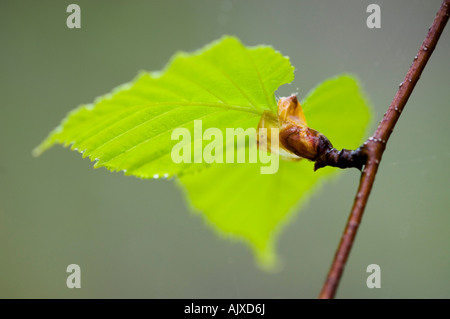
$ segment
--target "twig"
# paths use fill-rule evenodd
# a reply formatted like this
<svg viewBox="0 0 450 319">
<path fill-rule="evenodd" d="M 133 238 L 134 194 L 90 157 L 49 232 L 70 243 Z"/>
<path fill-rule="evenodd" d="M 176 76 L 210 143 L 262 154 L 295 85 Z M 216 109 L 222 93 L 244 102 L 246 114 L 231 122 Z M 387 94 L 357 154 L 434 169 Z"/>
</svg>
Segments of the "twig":
<svg viewBox="0 0 450 319">
<path fill-rule="evenodd" d="M 401 84 L 392 102 L 372 137 L 367 140 L 360 149 L 367 157 L 366 164 L 361 176 L 360 183 L 349 218 L 331 267 L 324 285 L 318 298 L 325 299 L 334 298 L 337 289 L 347 260 L 353 244 L 369 196 L 371 191 L 380 162 L 388 140 L 419 78 L 436 45 L 441 34 L 449 18 L 450 10 L 450 0 L 444 0 L 427 35 L 402 83 Z"/>
</svg>

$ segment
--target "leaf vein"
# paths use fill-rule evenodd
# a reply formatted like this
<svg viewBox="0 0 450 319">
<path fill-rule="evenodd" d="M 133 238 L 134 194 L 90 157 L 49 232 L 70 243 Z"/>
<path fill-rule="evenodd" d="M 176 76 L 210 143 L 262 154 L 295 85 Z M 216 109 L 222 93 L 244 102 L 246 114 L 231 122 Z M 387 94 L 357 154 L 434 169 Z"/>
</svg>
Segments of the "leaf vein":
<svg viewBox="0 0 450 319">
<path fill-rule="evenodd" d="M 161 158 L 169 155 L 171 153 L 167 153 L 165 152 L 159 156 L 155 157 L 157 158 L 152 158 L 150 161 L 140 165 L 129 170 L 133 172 L 145 165 L 150 163 Z M 252 116 L 244 119 L 240 119 L 227 124 L 226 125 L 234 126 L 235 124 L 247 121 L 254 118 L 254 116 Z M 216 128 L 227 128 L 223 125 L 219 126 Z M 190 144 L 192 145 L 193 144 L 195 140 L 192 140 Z M 208 116 L 217 113 L 217 112 L 209 114 L 208 115 Z M 164 132 L 160 134 L 164 134 L 168 132 Z M 184 125 L 188 123 L 183 124 Z"/>
</svg>

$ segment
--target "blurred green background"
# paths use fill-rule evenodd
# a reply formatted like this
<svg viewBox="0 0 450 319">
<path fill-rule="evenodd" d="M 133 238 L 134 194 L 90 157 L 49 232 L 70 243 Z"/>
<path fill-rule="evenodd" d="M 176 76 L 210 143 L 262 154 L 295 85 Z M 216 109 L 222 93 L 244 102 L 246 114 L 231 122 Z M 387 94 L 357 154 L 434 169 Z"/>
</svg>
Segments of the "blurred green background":
<svg viewBox="0 0 450 319">
<path fill-rule="evenodd" d="M 95 98 L 134 78 L 139 70 L 160 70 L 176 50 L 193 51 L 225 34 L 237 35 L 246 45 L 269 44 L 289 57 L 296 68 L 296 81 L 279 89 L 278 97 L 296 92 L 303 96 L 320 81 L 343 72 L 356 73 L 373 105 L 375 114 L 371 132 L 382 117 L 412 61 L 442 1 L 260 1 L 200 0 L 190 1 L 19 1 L 5 0 L 0 4 L 0 298 L 315 298 L 320 291 L 351 207 L 360 176 L 356 170 L 346 170 L 335 180 L 325 185 L 284 228 L 277 243 L 284 266 L 277 273 L 267 273 L 258 268 L 249 249 L 241 243 L 219 238 L 200 216 L 189 212 L 180 191 L 172 181 L 141 180 L 103 169 L 93 170 L 92 163 L 75 152 L 57 146 L 39 158 L 32 158 L 31 151 L 68 112 L 79 104 L 92 102 Z M 448 123 L 449 119 L 450 29 L 448 25 L 390 140 L 355 244 L 337 296 L 341 298 L 450 298 L 450 216 Z M 82 267 L 81 289 L 68 289 L 66 267 L 74 262 Z M 380 264 L 382 273 L 381 289 L 368 289 L 366 267 L 373 263 Z M 68 29 L 66 8 L 71 2 L 81 6 L 81 29 Z M 381 6 L 381 29 L 368 29 L 366 8 L 372 2 Z"/>
</svg>

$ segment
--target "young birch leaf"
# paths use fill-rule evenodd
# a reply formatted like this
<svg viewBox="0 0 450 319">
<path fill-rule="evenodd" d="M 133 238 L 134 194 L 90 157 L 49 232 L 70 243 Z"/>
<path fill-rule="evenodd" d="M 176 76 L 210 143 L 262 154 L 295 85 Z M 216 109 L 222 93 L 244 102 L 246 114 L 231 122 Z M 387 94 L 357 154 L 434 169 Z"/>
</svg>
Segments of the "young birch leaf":
<svg viewBox="0 0 450 319">
<path fill-rule="evenodd" d="M 194 209 L 203 212 L 210 223 L 227 234 L 231 234 L 246 241 L 253 249 L 261 265 L 268 267 L 275 266 L 274 241 L 282 223 L 287 221 L 289 213 L 298 208 L 319 185 L 323 181 L 339 172 L 339 169 L 328 167 L 314 172 L 312 162 L 302 160 L 298 162 L 281 161 L 277 174 L 260 174 L 258 165 L 242 164 L 215 165 L 196 174 L 182 176 L 180 180 Z M 324 133 L 337 148 L 355 149 L 360 145 L 369 122 L 370 112 L 366 100 L 355 79 L 347 74 L 325 81 L 309 93 L 307 97 L 301 102 L 309 127 Z"/>
<path fill-rule="evenodd" d="M 33 153 L 38 155 L 56 143 L 70 145 L 96 162 L 95 167 L 105 167 L 112 171 L 123 170 L 126 175 L 133 175 L 144 178 L 180 175 L 191 170 L 193 165 L 197 170 L 206 164 L 174 163 L 171 157 L 172 147 L 179 142 L 171 139 L 172 130 L 183 127 L 194 137 L 194 120 L 202 120 L 202 130 L 212 127 L 221 129 L 225 135 L 225 128 L 247 128 L 256 126 L 261 115 L 266 110 L 276 111 L 275 90 L 280 86 L 293 80 L 293 69 L 288 59 L 268 46 L 246 47 L 237 39 L 232 37 L 225 37 L 192 54 L 179 53 L 174 56 L 164 71 L 157 73 L 143 73 L 134 81 L 115 90 L 111 94 L 101 97 L 91 105 L 83 105 L 70 113 L 67 117 Z"/>
<path fill-rule="evenodd" d="M 202 129 L 217 128 L 226 136 L 226 128 L 255 128 L 264 111 L 278 112 L 274 93 L 280 86 L 293 80 L 293 69 L 288 58 L 267 46 L 245 47 L 235 37 L 225 37 L 192 54 L 179 53 L 174 56 L 164 71 L 157 73 L 142 73 L 132 82 L 115 89 L 111 94 L 98 98 L 93 104 L 83 105 L 71 112 L 53 132 L 33 151 L 36 156 L 55 144 L 69 145 L 96 162 L 95 167 L 105 167 L 112 171 L 123 170 L 126 175 L 133 175 L 144 178 L 177 176 L 195 210 L 200 210 L 217 230 L 224 234 L 244 239 L 254 250 L 261 264 L 270 265 L 275 261 L 274 246 L 275 235 L 286 215 L 297 205 L 318 185 L 318 181 L 330 176 L 337 169 L 325 168 L 313 173 L 313 164 L 305 160 L 294 162 L 280 161 L 278 172 L 274 174 L 261 174 L 261 164 L 175 163 L 171 157 L 172 148 L 179 142 L 170 138 L 174 128 L 186 128 L 194 136 L 194 120 L 202 120 Z M 368 108 L 355 80 L 349 76 L 342 76 L 325 82 L 310 94 L 302 104 L 309 126 L 324 133 L 336 147 L 354 148 L 361 142 L 369 116 Z M 230 146 L 226 142 L 223 151 L 227 151 Z"/>
</svg>

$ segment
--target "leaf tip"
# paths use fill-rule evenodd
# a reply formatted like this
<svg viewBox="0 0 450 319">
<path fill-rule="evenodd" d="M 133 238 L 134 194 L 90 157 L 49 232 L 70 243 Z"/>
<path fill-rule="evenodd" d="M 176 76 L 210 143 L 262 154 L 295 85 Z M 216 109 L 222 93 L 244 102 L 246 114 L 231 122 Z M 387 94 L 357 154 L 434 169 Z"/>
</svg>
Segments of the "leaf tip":
<svg viewBox="0 0 450 319">
<path fill-rule="evenodd" d="M 41 149 L 40 145 L 36 147 L 32 150 L 31 155 L 36 158 L 37 157 L 39 157 L 43 152 L 42 147 Z"/>
<path fill-rule="evenodd" d="M 38 157 L 53 145 L 53 142 L 48 138 L 42 142 L 32 150 L 31 155 L 36 158 Z"/>
<path fill-rule="evenodd" d="M 264 271 L 272 273 L 276 273 L 281 271 L 284 267 L 284 263 L 276 253 L 274 247 L 270 245 L 264 249 L 256 248 L 258 247 L 253 247 L 255 254 L 255 260 L 258 267 Z"/>
</svg>

